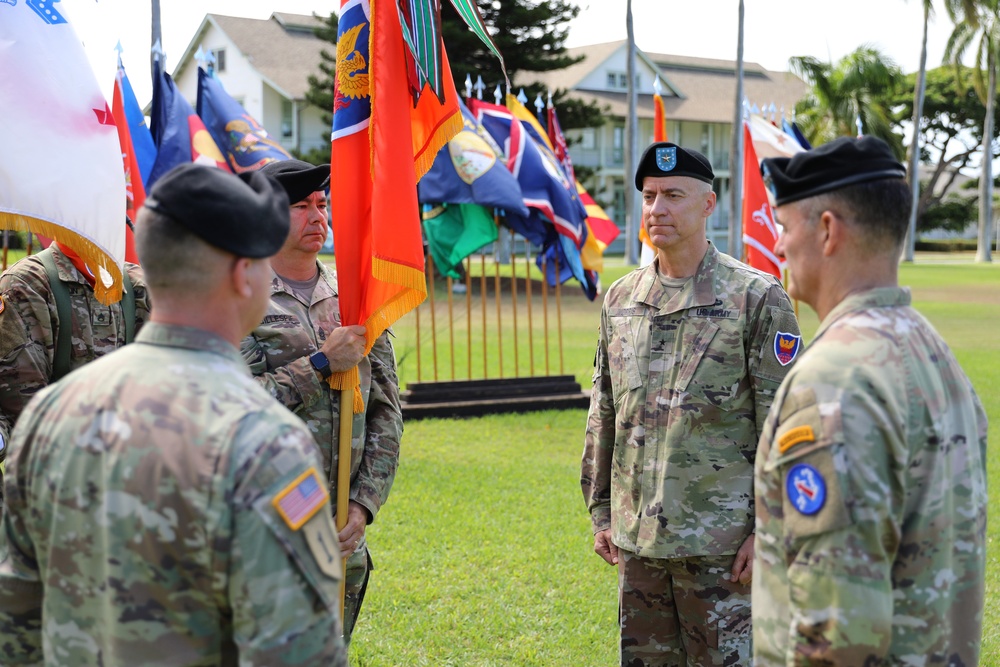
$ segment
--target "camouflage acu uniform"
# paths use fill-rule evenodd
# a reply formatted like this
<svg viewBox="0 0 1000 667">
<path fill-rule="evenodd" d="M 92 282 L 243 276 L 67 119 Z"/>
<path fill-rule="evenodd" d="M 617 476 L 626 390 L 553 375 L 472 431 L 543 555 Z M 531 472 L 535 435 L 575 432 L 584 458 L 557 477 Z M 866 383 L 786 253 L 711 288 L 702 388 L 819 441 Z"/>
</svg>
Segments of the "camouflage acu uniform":
<svg viewBox="0 0 1000 667">
<path fill-rule="evenodd" d="M 655 263 L 627 275 L 610 287 L 604 301 L 582 469 L 582 486 L 595 532 L 611 528 L 613 542 L 622 550 L 646 559 L 690 559 L 734 555 L 753 529 L 753 463 L 759 435 L 775 392 L 787 371 L 774 352 L 779 332 L 794 341 L 799 332 L 789 300 L 777 280 L 744 265 L 710 247 L 694 277 L 683 290 L 668 300 Z M 744 655 L 749 660 L 748 589 L 740 595 L 716 587 L 716 611 L 701 623 L 720 622 L 731 629 L 741 628 L 742 640 L 735 659 L 715 657 L 736 665 Z M 643 640 L 630 635 L 631 616 L 641 613 L 622 602 L 622 662 L 649 660 Z M 647 606 L 653 611 L 668 592 L 647 595 Z M 705 561 L 706 577 L 717 583 L 722 576 L 710 573 L 717 563 Z M 619 557 L 619 567 L 634 559 Z"/>
<path fill-rule="evenodd" d="M 0 310 L 0 436 L 8 440 L 14 424 L 30 398 L 50 383 L 59 322 L 55 302 L 44 266 L 38 256 L 34 255 L 20 260 L 0 276 L 0 296 L 2 303 Z M 72 315 L 72 339 L 70 369 L 75 369 L 122 346 L 126 339 L 121 303 L 105 306 L 95 299 L 93 289 L 68 258 L 53 245 L 51 251 L 59 276 L 69 290 Z M 141 270 L 137 265 L 125 264 L 135 291 L 136 333 L 149 316 L 149 305 Z"/>
<path fill-rule="evenodd" d="M 305 422 L 319 446 L 335 512 L 339 439 L 340 393 L 332 390 L 313 368 L 308 357 L 317 351 L 331 331 L 341 325 L 335 273 L 319 261 L 320 276 L 309 304 L 304 304 L 276 274 L 273 278 L 271 302 L 262 323 L 242 342 L 241 351 L 253 374 L 266 389 Z M 353 427 L 350 499 L 366 507 L 371 522 L 387 498 L 395 476 L 403 427 L 394 354 L 387 335 L 383 334 L 359 365 L 365 412 L 353 416 Z M 347 599 L 345 607 L 345 636 L 350 636 L 362 603 L 371 562 L 364 537 L 347 562 Z"/>
<path fill-rule="evenodd" d="M 756 464 L 757 534 L 753 586 L 754 663 L 759 666 L 802 664 L 845 665 L 977 665 L 984 597 L 986 502 L 986 419 L 979 400 L 951 352 L 932 326 L 911 307 L 908 289 L 880 288 L 847 297 L 825 318 L 815 339 L 783 383 L 763 433 Z"/>
<path fill-rule="evenodd" d="M 196 329 L 148 323 L 133 345 L 99 360 L 40 392 L 26 409 L 13 434 L 6 486 L 8 503 L 3 519 L 6 556 L 0 567 L 0 661 L 5 665 L 347 665 L 338 618 L 339 557 L 335 530 L 319 483 L 311 495 L 303 482 L 320 477 L 321 460 L 307 429 L 252 380 L 236 348 L 219 337 Z M 287 492 L 302 494 L 298 509 L 282 502 Z"/>
</svg>

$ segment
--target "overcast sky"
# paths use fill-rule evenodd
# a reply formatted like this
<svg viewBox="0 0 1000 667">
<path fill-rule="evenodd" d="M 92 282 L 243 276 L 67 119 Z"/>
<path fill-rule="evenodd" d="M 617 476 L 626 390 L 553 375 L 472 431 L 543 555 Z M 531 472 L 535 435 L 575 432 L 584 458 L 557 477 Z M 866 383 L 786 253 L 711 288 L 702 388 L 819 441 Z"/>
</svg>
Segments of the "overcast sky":
<svg viewBox="0 0 1000 667">
<path fill-rule="evenodd" d="M 786 70 L 791 56 L 810 55 L 833 62 L 863 43 L 873 43 L 908 72 L 918 69 L 922 21 L 921 0 L 745 0 L 744 58 L 773 70 Z M 109 99 L 116 65 L 115 44 L 121 40 L 125 67 L 141 105 L 151 97 L 149 69 L 150 30 L 150 0 L 61 0 L 60 7 L 71 21 L 87 51 L 99 81 Z M 696 0 L 688 3 L 674 0 L 632 0 L 637 47 L 652 52 L 734 60 L 737 54 L 738 0 Z M 168 71 L 172 71 L 206 13 L 212 13 L 264 19 L 274 11 L 326 15 L 340 6 L 338 0 L 161 0 L 161 20 Z M 568 46 L 578 46 L 626 38 L 625 14 L 626 0 L 578 0 L 583 9 L 571 26 Z M 939 66 L 951 25 L 940 0 L 935 0 L 937 14 L 931 25 L 928 47 L 928 66 Z"/>
</svg>

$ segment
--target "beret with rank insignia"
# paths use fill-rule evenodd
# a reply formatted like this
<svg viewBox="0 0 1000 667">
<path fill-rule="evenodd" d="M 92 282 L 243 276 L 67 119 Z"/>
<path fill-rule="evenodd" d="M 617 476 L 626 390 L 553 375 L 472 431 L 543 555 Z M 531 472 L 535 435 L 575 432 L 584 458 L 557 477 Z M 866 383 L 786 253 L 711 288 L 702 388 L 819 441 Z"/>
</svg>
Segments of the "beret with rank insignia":
<svg viewBox="0 0 1000 667">
<path fill-rule="evenodd" d="M 684 148 L 668 142 L 657 142 L 647 148 L 639 161 L 635 176 L 635 185 L 637 190 L 642 191 L 643 179 L 647 177 L 683 176 L 693 178 L 711 184 L 714 179 L 714 173 L 710 162 L 704 155 L 694 150 Z"/>
</svg>

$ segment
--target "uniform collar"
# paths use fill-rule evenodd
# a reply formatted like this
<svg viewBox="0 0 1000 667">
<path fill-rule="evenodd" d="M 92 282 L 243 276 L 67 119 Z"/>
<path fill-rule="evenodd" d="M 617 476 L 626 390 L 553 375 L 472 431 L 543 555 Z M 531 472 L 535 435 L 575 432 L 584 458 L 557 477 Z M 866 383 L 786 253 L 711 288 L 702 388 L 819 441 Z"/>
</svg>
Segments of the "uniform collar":
<svg viewBox="0 0 1000 667">
<path fill-rule="evenodd" d="M 201 329 L 185 326 L 171 325 L 150 321 L 144 325 L 136 337 L 136 342 L 165 347 L 172 347 L 209 352 L 221 355 L 241 368 L 249 375 L 249 368 L 245 363 L 238 349 L 217 334 Z"/>
<path fill-rule="evenodd" d="M 334 297 L 338 296 L 336 273 L 325 264 L 317 260 L 319 276 L 313 295 L 312 302 L 315 303 L 325 298 Z M 295 298 L 295 294 L 282 279 L 272 268 L 272 281 L 271 292 L 272 296 L 276 294 L 282 293 L 291 295 Z"/>
<path fill-rule="evenodd" d="M 874 308 L 907 306 L 911 305 L 912 298 L 909 288 L 896 286 L 875 288 L 852 294 L 845 298 L 827 314 L 817 331 L 815 338 L 817 338 L 838 320 L 854 312 Z"/>
<path fill-rule="evenodd" d="M 709 240 L 708 249 L 693 278 L 690 288 L 686 287 L 678 294 L 665 303 L 666 295 L 665 289 L 658 275 L 658 257 L 649 265 L 642 270 L 643 272 L 633 291 L 633 300 L 658 309 L 658 315 L 667 315 L 692 308 L 712 306 L 716 304 L 715 282 L 714 276 L 719 260 L 719 252 Z"/>
<path fill-rule="evenodd" d="M 69 258 L 58 248 L 57 244 L 53 242 L 49 247 L 57 270 L 57 274 L 61 281 L 71 283 L 78 283 L 83 285 L 92 286 L 86 277 L 80 272 Z"/>
</svg>

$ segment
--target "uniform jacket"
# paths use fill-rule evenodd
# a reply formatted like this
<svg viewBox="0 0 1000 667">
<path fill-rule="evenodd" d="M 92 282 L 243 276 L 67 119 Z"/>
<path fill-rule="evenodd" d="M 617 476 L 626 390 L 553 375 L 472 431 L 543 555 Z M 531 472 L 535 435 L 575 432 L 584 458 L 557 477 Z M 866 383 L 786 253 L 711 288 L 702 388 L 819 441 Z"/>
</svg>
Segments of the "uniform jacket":
<svg viewBox="0 0 1000 667">
<path fill-rule="evenodd" d="M 774 349 L 779 332 L 794 346 L 799 330 L 788 297 L 776 279 L 722 254 L 711 245 L 692 281 L 668 302 L 655 263 L 629 274 L 610 286 L 603 305 L 582 468 L 582 486 L 595 532 L 610 528 L 615 545 L 645 557 L 665 558 L 734 554 L 753 528 L 753 464 L 760 431 L 776 390 L 786 372 Z"/>
<path fill-rule="evenodd" d="M 302 303 L 277 275 L 273 275 L 271 302 L 262 323 L 242 342 L 241 351 L 253 374 L 268 391 L 306 423 L 319 446 L 334 505 L 339 441 L 340 393 L 332 390 L 313 368 L 308 357 L 317 351 L 330 332 L 341 325 L 335 273 L 319 262 L 320 275 L 310 304 Z M 394 353 L 387 334 L 383 334 L 359 365 L 365 412 L 353 416 L 353 426 L 350 499 L 364 505 L 373 520 L 389 493 L 397 468 L 402 425 Z"/>
<path fill-rule="evenodd" d="M 51 381 L 57 332 L 59 326 L 57 310 L 45 269 L 40 259 L 33 255 L 20 260 L 0 276 L 0 297 L 2 301 L 0 312 L 0 434 L 7 440 L 15 422 L 30 398 Z M 126 339 L 121 303 L 105 306 L 95 299 L 93 288 L 63 253 L 53 246 L 53 255 L 59 276 L 69 289 L 72 317 L 72 347 L 70 369 L 74 370 L 122 346 Z M 135 291 L 136 334 L 149 316 L 150 308 L 140 266 L 125 264 Z"/>
<path fill-rule="evenodd" d="M 761 439 L 756 468 L 757 536 L 752 589 L 755 665 L 821 664 L 827 665 L 978 664 L 984 589 L 986 506 L 986 417 L 974 390 L 946 344 L 923 317 L 911 308 L 908 289 L 880 288 L 847 297 L 824 319 L 815 338 L 782 384 Z"/>
<path fill-rule="evenodd" d="M 39 393 L 24 411 L 13 434 L 6 478 L 7 504 L 3 518 L 6 558 L 0 561 L 0 663 L 7 665 L 120 665 L 167 666 L 244 665 L 347 665 L 338 618 L 339 555 L 335 529 L 322 494 L 306 496 L 298 507 L 315 511 L 297 530 L 282 517 L 275 502 L 303 489 L 297 480 L 306 475 L 322 493 L 321 460 L 307 429 L 252 380 L 236 348 L 219 337 L 196 329 L 148 323 L 134 343 L 75 372 Z"/>
</svg>

